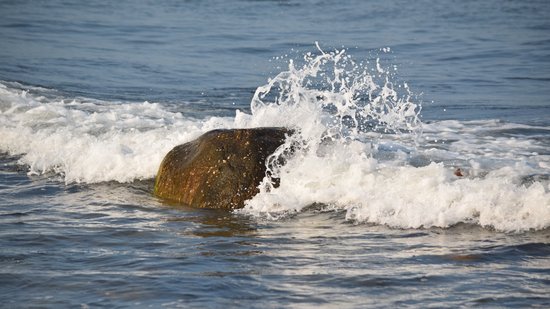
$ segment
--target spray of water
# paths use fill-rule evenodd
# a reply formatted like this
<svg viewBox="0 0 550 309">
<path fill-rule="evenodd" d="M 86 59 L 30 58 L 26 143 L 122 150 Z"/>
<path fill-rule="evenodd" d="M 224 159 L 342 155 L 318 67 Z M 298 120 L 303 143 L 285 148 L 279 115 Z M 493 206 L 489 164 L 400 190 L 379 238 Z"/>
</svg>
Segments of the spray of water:
<svg viewBox="0 0 550 309">
<path fill-rule="evenodd" d="M 246 126 L 269 125 L 276 125 L 288 127 L 294 130 L 294 134 L 268 159 L 267 166 L 270 177 L 266 178 L 261 187 L 267 193 L 273 189 L 273 178 L 281 178 L 283 171 L 290 161 L 306 157 L 318 157 L 328 161 L 332 157 L 337 160 L 348 158 L 351 154 L 340 153 L 335 149 L 361 148 L 360 155 L 364 158 L 371 157 L 380 137 L 391 135 L 403 140 L 415 140 L 421 132 L 420 105 L 412 101 L 413 97 L 406 82 L 395 87 L 393 80 L 395 79 L 390 70 L 383 69 L 377 57 L 371 68 L 368 61 L 358 62 L 344 50 L 325 52 L 316 44 L 318 53 L 305 53 L 301 66 L 291 59 L 288 63 L 288 69 L 279 73 L 265 85 L 257 88 L 251 103 L 251 116 L 246 119 Z"/>
<path fill-rule="evenodd" d="M 27 166 L 30 174 L 52 173 L 66 182 L 93 183 L 107 181 L 127 182 L 154 177 L 163 156 L 174 146 L 188 141 L 209 130 L 223 128 L 283 126 L 295 131 L 267 161 L 268 174 L 260 186 L 260 192 L 239 211 L 248 215 L 278 218 L 306 209 L 311 205 L 322 205 L 323 209 L 342 211 L 348 221 L 381 224 L 400 228 L 447 227 L 462 221 L 507 231 L 542 229 L 550 227 L 550 159 L 547 142 L 537 136 L 518 138 L 497 133 L 503 130 L 533 130 L 545 135 L 549 128 L 501 123 L 497 120 L 475 121 L 447 121 L 423 123 L 419 120 L 420 106 L 406 83 L 399 81 L 393 69 L 376 56 L 371 60 L 357 61 L 344 50 L 324 51 L 317 44 L 317 50 L 293 61 L 256 91 L 251 102 L 251 113 L 237 111 L 235 117 L 218 117 L 190 118 L 184 113 L 169 111 L 160 103 L 129 103 L 70 98 L 42 89 L 0 83 L 0 151 L 20 156 L 19 164 Z M 457 162 L 464 169 L 464 176 L 457 177 L 453 171 Z M 383 48 L 380 55 L 391 51 Z"/>
<path fill-rule="evenodd" d="M 430 159 L 436 153 L 456 158 L 457 152 L 442 148 L 418 147 L 423 125 L 419 119 L 420 108 L 406 83 L 399 83 L 380 60 L 357 62 L 343 50 L 325 52 L 317 45 L 317 53 L 306 53 L 300 65 L 292 60 L 288 62 L 288 69 L 278 74 L 265 85 L 258 88 L 252 100 L 251 115 L 241 113 L 236 116 L 237 126 L 256 126 L 267 125 L 290 127 L 296 132 L 267 160 L 268 175 L 260 186 L 260 193 L 246 203 L 242 213 L 277 219 L 305 209 L 312 205 L 323 205 L 324 209 L 345 211 L 347 220 L 355 222 L 369 222 L 403 228 L 429 227 L 433 226 L 446 227 L 461 222 L 470 222 L 503 230 L 540 229 L 550 225 L 550 196 L 547 182 L 535 182 L 528 186 L 521 184 L 521 175 L 533 173 L 534 169 L 520 159 L 514 167 L 494 165 L 495 169 L 484 172 L 484 177 L 457 177 L 453 168 L 444 162 Z M 443 127 L 435 130 L 448 131 Z"/>
</svg>

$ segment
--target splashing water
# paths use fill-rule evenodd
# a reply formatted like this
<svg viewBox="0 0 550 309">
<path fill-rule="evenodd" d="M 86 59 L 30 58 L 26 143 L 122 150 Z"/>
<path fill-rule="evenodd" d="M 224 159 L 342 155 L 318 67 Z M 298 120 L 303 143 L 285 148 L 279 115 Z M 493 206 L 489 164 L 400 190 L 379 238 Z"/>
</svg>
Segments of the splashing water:
<svg viewBox="0 0 550 309">
<path fill-rule="evenodd" d="M 280 73 L 265 85 L 257 88 L 251 103 L 252 115 L 237 113 L 236 124 L 247 126 L 282 126 L 291 128 L 296 131 L 281 148 L 269 159 L 268 166 L 272 176 L 280 177 L 281 162 L 285 162 L 298 151 L 301 155 L 327 153 L 328 148 L 346 148 L 360 145 L 372 147 L 372 141 L 388 135 L 394 135 L 403 140 L 415 140 L 419 135 L 422 126 L 419 119 L 420 105 L 411 102 L 412 95 L 406 83 L 398 86 L 402 91 L 402 95 L 396 91 L 392 82 L 393 77 L 388 70 L 383 70 L 377 57 L 375 69 L 369 69 L 364 62 L 358 63 L 344 50 L 337 50 L 333 52 L 325 52 L 317 45 L 319 56 L 308 52 L 304 57 L 304 64 L 298 69 L 293 60 L 289 61 L 288 70 Z M 372 155 L 372 150 L 365 148 L 362 156 Z M 269 178 L 266 184 L 271 190 Z"/>
<path fill-rule="evenodd" d="M 390 71 L 381 69 L 378 57 L 376 69 L 369 69 L 366 62 L 357 63 L 345 50 L 337 50 L 333 52 L 325 52 L 317 45 L 320 55 L 308 53 L 304 56 L 304 63 L 302 67 L 297 68 L 293 60 L 289 61 L 288 70 L 280 73 L 263 86 L 257 88 L 251 103 L 251 108 L 254 124 L 273 123 L 270 119 L 280 121 L 274 124 L 300 129 L 303 138 L 317 140 L 322 137 L 349 140 L 360 139 L 364 134 L 379 131 L 384 133 L 405 131 L 416 132 L 422 127 L 419 118 L 420 106 L 411 101 L 411 94 L 406 83 L 398 86 L 401 90 L 401 94 L 395 89 Z M 311 115 L 306 119 L 298 119 L 307 114 Z"/>
<path fill-rule="evenodd" d="M 252 115 L 237 114 L 236 122 L 252 126 L 265 125 L 292 127 L 296 132 L 268 159 L 267 166 L 271 176 L 280 179 L 280 185 L 274 188 L 272 179 L 266 177 L 260 187 L 260 193 L 247 203 L 240 212 L 275 219 L 283 218 L 314 205 L 321 205 L 326 210 L 346 211 L 346 219 L 355 222 L 368 222 L 402 228 L 447 227 L 463 221 L 504 230 L 542 229 L 550 226 L 550 199 L 548 178 L 525 185 L 525 175 L 536 173 L 538 168 L 548 166 L 548 156 L 535 159 L 526 155 L 511 166 L 503 164 L 497 154 L 487 172 L 474 172 L 477 160 L 461 161 L 457 154 L 448 160 L 431 160 L 435 148 L 417 144 L 422 140 L 422 124 L 419 119 L 420 105 L 413 102 L 413 97 L 406 83 L 394 86 L 395 77 L 382 67 L 379 58 L 370 69 L 367 62 L 356 63 L 344 50 L 325 53 L 318 46 L 319 54 L 305 54 L 303 67 L 289 61 L 288 70 L 280 73 L 263 86 L 258 88 L 252 100 Z M 458 177 L 454 172 L 456 162 L 471 164 L 471 177 Z M 456 152 L 438 147 L 447 155 Z"/>
<path fill-rule="evenodd" d="M 302 67 L 297 67 L 292 59 L 288 62 L 288 70 L 280 73 L 263 86 L 257 88 L 251 103 L 252 115 L 237 114 L 237 121 L 248 126 L 268 125 L 290 127 L 296 132 L 268 159 L 267 167 L 272 178 L 281 178 L 283 182 L 281 188 L 274 188 L 270 176 L 266 178 L 260 187 L 262 192 L 247 205 L 247 211 L 271 212 L 281 210 L 298 210 L 312 203 L 334 203 L 331 199 L 320 195 L 328 194 L 334 186 L 330 183 L 341 183 L 339 170 L 345 169 L 359 173 L 376 169 L 378 165 L 374 157 L 381 138 L 390 136 L 401 141 L 402 150 L 410 152 L 421 130 L 421 123 L 419 119 L 420 106 L 412 102 L 412 95 L 406 83 L 397 87 L 402 93 L 395 89 L 390 70 L 383 69 L 377 57 L 375 67 L 369 69 L 368 62 L 357 62 L 343 50 L 324 52 L 317 43 L 318 55 L 306 53 Z M 301 191 L 291 194 L 284 186 L 294 177 L 301 180 L 291 186 L 311 189 L 308 195 Z M 284 192 L 284 197 L 278 196 L 277 192 Z"/>
<path fill-rule="evenodd" d="M 203 119 L 188 117 L 180 112 L 168 111 L 162 104 L 113 102 L 87 99 L 67 99 L 46 89 L 0 83 L 0 151 L 20 156 L 19 163 L 28 167 L 30 174 L 54 173 L 67 183 L 76 182 L 92 183 L 108 181 L 129 182 L 153 177 L 164 155 L 174 146 L 188 141 L 209 130 L 220 128 L 279 126 L 289 127 L 295 132 L 267 161 L 268 174 L 260 186 L 260 191 L 239 213 L 278 219 L 320 204 L 323 211 L 343 211 L 347 220 L 357 223 L 367 222 L 401 228 L 446 227 L 463 222 L 509 231 L 544 229 L 550 227 L 550 147 L 550 128 L 504 123 L 497 120 L 420 122 L 420 106 L 406 83 L 398 82 L 393 70 L 386 68 L 382 60 L 356 61 L 344 50 L 326 52 L 317 46 L 318 52 L 305 54 L 302 59 L 288 62 L 288 69 L 278 74 L 256 90 L 251 103 L 251 113 L 237 111 L 235 117 L 214 117 L 206 115 Z M 461 167 L 464 177 L 455 176 L 455 167 Z M 278 178 L 280 185 L 274 188 L 272 178 Z M 517 138 L 521 132 L 531 132 Z"/>
</svg>

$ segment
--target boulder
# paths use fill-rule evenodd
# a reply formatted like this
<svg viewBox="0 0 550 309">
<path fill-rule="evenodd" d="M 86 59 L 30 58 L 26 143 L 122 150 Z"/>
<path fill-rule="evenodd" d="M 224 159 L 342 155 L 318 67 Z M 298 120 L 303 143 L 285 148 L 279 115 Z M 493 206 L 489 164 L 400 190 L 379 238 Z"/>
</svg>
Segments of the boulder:
<svg viewBox="0 0 550 309">
<path fill-rule="evenodd" d="M 156 196 L 183 204 L 187 206 L 203 208 L 221 208 L 234 209 L 244 207 L 244 202 L 251 198 L 259 192 L 258 186 L 266 174 L 266 158 L 282 145 L 290 131 L 284 128 L 255 128 L 251 129 L 239 129 L 217 130 L 207 132 L 195 140 L 175 147 L 164 158 L 159 168 L 156 178 L 154 191 Z"/>
</svg>

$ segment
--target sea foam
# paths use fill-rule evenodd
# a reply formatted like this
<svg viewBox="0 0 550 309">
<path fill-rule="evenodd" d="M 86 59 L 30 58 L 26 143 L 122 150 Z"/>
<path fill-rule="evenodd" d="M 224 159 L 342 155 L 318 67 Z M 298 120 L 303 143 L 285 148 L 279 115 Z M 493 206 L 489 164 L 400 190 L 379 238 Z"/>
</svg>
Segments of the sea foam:
<svg viewBox="0 0 550 309">
<path fill-rule="evenodd" d="M 381 224 L 401 228 L 448 227 L 463 222 L 509 231 L 543 229 L 550 226 L 549 141 L 550 128 L 501 123 L 497 120 L 477 121 L 447 121 L 423 123 L 419 120 L 420 108 L 406 83 L 399 84 L 389 70 L 383 69 L 378 58 L 370 65 L 356 62 L 343 51 L 325 53 L 319 47 L 319 54 L 306 54 L 302 67 L 289 62 L 288 70 L 281 72 L 264 86 L 258 88 L 252 102 L 252 115 L 238 115 L 237 119 L 245 120 L 258 124 L 265 122 L 292 127 L 297 132 L 276 152 L 268 163 L 272 176 L 280 178 L 280 185 L 275 188 L 267 177 L 260 187 L 260 193 L 247 203 L 241 212 L 271 218 L 280 218 L 304 209 L 311 205 L 323 205 L 327 209 L 346 211 L 346 220 Z M 537 130 L 546 138 L 508 134 L 518 129 Z"/>
<path fill-rule="evenodd" d="M 66 183 L 77 182 L 94 183 L 108 181 L 128 182 L 138 179 L 154 178 L 163 156 L 174 146 L 188 141 L 209 130 L 233 125 L 232 119 L 213 117 L 201 120 L 186 117 L 181 113 L 168 111 L 156 103 L 119 103 L 85 99 L 68 101 L 63 99 L 32 95 L 27 91 L 3 85 L 0 89 L 0 150 L 21 156 L 19 163 L 29 167 L 29 174 L 55 173 L 62 176 Z"/>
<path fill-rule="evenodd" d="M 164 155 L 174 146 L 191 140 L 212 129 L 281 126 L 292 128 L 295 132 L 267 161 L 271 177 L 280 179 L 280 186 L 274 187 L 272 178 L 266 177 L 259 187 L 260 191 L 239 213 L 270 218 L 284 218 L 316 204 L 328 211 L 343 211 L 350 222 L 382 224 L 397 228 L 448 227 L 461 222 L 470 223 L 506 231 L 542 230 L 550 226 L 550 128 L 503 122 L 496 120 L 420 122 L 420 104 L 405 82 L 399 82 L 394 69 L 385 68 L 380 59 L 357 61 L 343 50 L 325 52 L 318 47 L 317 52 L 305 54 L 303 58 L 288 62 L 288 67 L 255 91 L 249 112 L 237 110 L 234 117 L 213 117 L 195 118 L 186 116 L 184 108 L 173 111 L 158 103 L 113 102 L 81 98 L 67 98 L 48 90 L 0 82 L 0 151 L 21 156 L 19 163 L 28 167 L 29 174 L 53 173 L 67 183 L 78 182 L 91 183 L 109 181 L 125 182 L 153 178 Z"/>
</svg>

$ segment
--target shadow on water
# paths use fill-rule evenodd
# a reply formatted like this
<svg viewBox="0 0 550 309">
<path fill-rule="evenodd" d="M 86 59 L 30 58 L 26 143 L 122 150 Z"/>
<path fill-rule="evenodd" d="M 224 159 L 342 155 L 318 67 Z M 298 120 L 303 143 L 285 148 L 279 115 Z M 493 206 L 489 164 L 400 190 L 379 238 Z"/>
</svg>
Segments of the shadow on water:
<svg viewBox="0 0 550 309">
<path fill-rule="evenodd" d="M 167 222 L 177 223 L 178 222 L 189 222 L 194 224 L 194 228 L 182 232 L 183 235 L 192 235 L 202 237 L 247 237 L 254 236 L 257 230 L 257 222 L 249 218 L 235 214 L 227 210 L 219 209 L 203 209 L 193 208 L 173 203 L 168 203 L 164 202 L 164 207 L 178 211 L 166 219 Z"/>
</svg>

